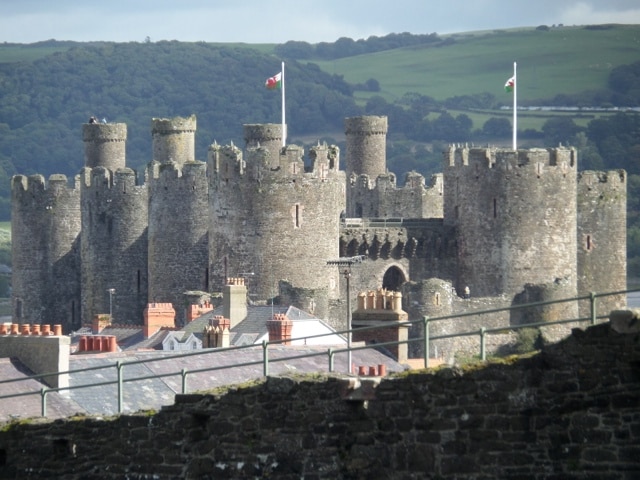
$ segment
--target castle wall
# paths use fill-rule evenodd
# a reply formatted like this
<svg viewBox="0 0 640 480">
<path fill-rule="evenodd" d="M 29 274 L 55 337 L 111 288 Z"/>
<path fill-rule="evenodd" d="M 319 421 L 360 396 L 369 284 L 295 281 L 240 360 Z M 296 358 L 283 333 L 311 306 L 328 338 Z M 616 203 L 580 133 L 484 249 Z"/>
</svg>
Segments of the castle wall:
<svg viewBox="0 0 640 480">
<path fill-rule="evenodd" d="M 575 295 L 577 286 L 576 255 L 576 182 L 577 162 L 575 150 L 562 148 L 522 150 L 515 152 L 509 149 L 452 148 L 445 154 L 444 177 L 445 188 L 444 207 L 444 223 L 457 229 L 458 269 L 456 288 L 461 289 L 467 285 L 480 296 L 516 293 L 527 283 L 548 283 L 561 279 L 566 280 L 566 297 Z"/>
<path fill-rule="evenodd" d="M 135 171 L 126 168 L 113 172 L 99 167 L 95 169 L 86 168 L 81 172 L 82 182 L 81 200 L 82 210 L 81 257 L 82 261 L 82 323 L 90 323 L 94 315 L 109 313 L 110 307 L 109 289 L 115 289 L 112 305 L 113 311 L 113 323 L 124 324 L 141 324 L 148 296 L 147 257 L 148 188 L 137 184 Z"/>
<path fill-rule="evenodd" d="M 249 149 L 246 165 L 240 152 L 230 147 L 224 148 L 213 146 L 210 152 L 210 192 L 212 219 L 210 230 L 210 259 L 213 288 L 229 276 L 240 276 L 244 271 L 253 273 L 248 293 L 255 299 L 269 299 L 276 295 L 277 281 L 286 280 L 294 287 L 303 287 L 309 289 L 329 289 L 329 296 L 337 296 L 337 272 L 326 264 L 327 260 L 338 257 L 339 213 L 344 210 L 344 174 L 337 169 L 336 149 L 327 147 L 314 150 L 315 161 L 309 172 L 305 172 L 301 147 L 289 146 L 280 153 L 278 167 L 273 166 L 270 152 L 264 148 Z"/>
<path fill-rule="evenodd" d="M 91 124 L 83 124 L 83 133 L 85 166 L 90 168 L 103 167 L 115 171 L 116 169 L 125 167 L 126 153 L 127 125 L 123 123 L 114 123 L 104 124 L 95 123 Z"/>
<path fill-rule="evenodd" d="M 466 480 L 491 479 L 593 479 L 626 480 L 640 477 L 638 411 L 640 384 L 637 369 L 640 358 L 637 334 L 619 334 L 607 323 L 578 332 L 563 343 L 545 348 L 539 355 L 499 363 L 477 364 L 468 369 L 448 368 L 408 373 L 382 379 L 308 375 L 269 376 L 267 380 L 208 393 L 177 394 L 175 404 L 155 412 L 103 417 L 81 417 L 52 421 L 15 422 L 0 429 L 0 477 L 9 478 L 193 479 L 198 478 L 301 478 L 324 479 L 369 478 L 391 479 L 430 478 Z"/>
<path fill-rule="evenodd" d="M 174 163 L 151 165 L 147 183 L 149 187 L 148 267 L 149 281 L 149 299 L 153 302 L 172 302 L 176 311 L 176 325 L 183 325 L 186 321 L 186 307 L 184 299 L 184 291 L 208 291 L 208 229 L 209 225 L 208 204 L 208 180 L 206 174 L 206 162 L 187 162 L 180 168 Z"/>
<path fill-rule="evenodd" d="M 578 240 L 577 257 L 578 283 L 581 294 L 592 292 L 606 292 L 627 290 L 626 281 L 627 277 L 626 264 L 627 253 L 626 242 L 627 200 L 627 177 L 623 170 L 603 172 L 585 171 L 578 174 L 577 209 L 578 213 L 577 236 Z M 604 315 L 613 310 L 621 308 L 627 303 L 624 295 L 597 298 L 596 304 L 598 315 Z M 585 301 L 580 306 L 581 316 L 587 315 L 590 310 L 589 303 Z"/>
<path fill-rule="evenodd" d="M 357 218 L 443 218 L 443 183 L 441 174 L 433 175 L 429 186 L 425 186 L 425 178 L 421 175 L 414 172 L 407 174 L 404 187 L 397 188 L 395 174 L 389 173 L 380 175 L 374 180 L 365 175 L 353 176 L 348 186 L 350 193 L 349 197 L 353 203 L 353 208 L 349 211 Z"/>
<path fill-rule="evenodd" d="M 50 324 L 62 324 L 65 333 L 80 326 L 80 212 L 80 189 L 77 182 L 70 186 L 65 175 L 51 175 L 47 183 L 41 175 L 27 176 L 18 175 L 12 178 L 12 319 L 13 323 Z"/>
<path fill-rule="evenodd" d="M 154 118 L 151 122 L 153 160 L 162 163 L 174 162 L 178 165 L 195 160 L 195 143 L 196 117 L 193 115 L 187 118 L 177 117 L 166 119 Z"/>
</svg>

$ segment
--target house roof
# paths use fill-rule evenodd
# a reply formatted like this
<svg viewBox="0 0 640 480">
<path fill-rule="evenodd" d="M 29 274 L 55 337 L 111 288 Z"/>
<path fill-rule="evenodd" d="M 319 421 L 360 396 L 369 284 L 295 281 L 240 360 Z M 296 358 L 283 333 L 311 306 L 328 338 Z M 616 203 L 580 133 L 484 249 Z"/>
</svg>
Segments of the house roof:
<svg viewBox="0 0 640 480">
<path fill-rule="evenodd" d="M 107 336 L 115 336 L 119 349 L 124 351 L 133 350 L 138 350 L 161 349 L 162 343 L 171 330 L 167 329 L 162 329 L 154 333 L 148 338 L 144 338 L 143 327 L 139 325 L 111 325 L 104 328 L 100 333 L 94 335 Z M 72 351 L 79 340 L 80 336 L 93 336 L 92 329 L 90 326 L 86 326 L 74 332 L 71 336 Z"/>
<path fill-rule="evenodd" d="M 247 305 L 247 317 L 241 322 L 230 329 L 230 345 L 241 345 L 252 344 L 261 337 L 268 334 L 267 323 L 275 314 L 285 314 L 287 318 L 295 322 L 302 322 L 307 321 L 320 323 L 329 330 L 334 330 L 324 322 L 316 317 L 296 307 L 290 306 L 272 305 Z M 216 315 L 223 315 L 223 307 L 219 306 L 213 310 L 195 319 L 182 329 L 187 334 L 194 333 L 198 338 L 202 338 L 204 329 Z"/>
<path fill-rule="evenodd" d="M 154 409 L 174 403 L 175 394 L 181 392 L 182 384 L 181 371 L 194 372 L 198 370 L 214 367 L 234 366 L 229 368 L 189 374 L 187 378 L 188 392 L 200 391 L 263 378 L 263 346 L 258 345 L 240 349 L 223 349 L 199 350 L 200 355 L 181 356 L 160 351 L 136 351 L 74 355 L 70 357 L 70 370 L 85 369 L 89 367 L 106 366 L 110 368 L 70 373 L 70 386 L 91 385 L 97 383 L 117 380 L 116 363 L 121 360 L 124 379 L 123 388 L 123 404 L 125 412 Z M 52 418 L 66 417 L 78 413 L 97 415 L 116 414 L 118 405 L 117 385 L 115 383 L 70 390 L 64 393 L 50 392 L 47 396 L 48 416 Z M 301 373 L 328 372 L 328 349 L 320 346 L 270 346 L 268 350 L 269 356 L 269 375 L 276 376 L 292 372 Z M 36 395 L 0 400 L 0 421 L 12 420 L 11 414 L 26 417 L 40 415 L 40 395 Z M 376 366 L 384 363 L 388 373 L 402 371 L 405 367 L 374 349 L 352 351 L 352 361 L 357 366 Z M 28 370 L 20 370 L 7 359 L 0 359 L 0 379 L 28 376 Z M 35 380 L 3 385 L 3 395 L 9 385 L 13 393 L 29 391 L 39 392 L 43 385 Z M 347 372 L 347 353 L 333 354 L 335 373 Z M 133 378 L 167 374 L 162 377 L 132 382 Z M 316 354 L 305 358 L 291 358 L 304 354 Z M 145 359 L 145 363 L 130 363 Z"/>
</svg>

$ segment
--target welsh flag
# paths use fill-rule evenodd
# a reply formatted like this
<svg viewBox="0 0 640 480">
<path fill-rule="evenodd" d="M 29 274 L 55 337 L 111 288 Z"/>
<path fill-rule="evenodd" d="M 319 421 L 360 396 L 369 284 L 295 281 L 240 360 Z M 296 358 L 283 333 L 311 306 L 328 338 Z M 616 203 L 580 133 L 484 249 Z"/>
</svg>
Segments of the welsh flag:
<svg viewBox="0 0 640 480">
<path fill-rule="evenodd" d="M 513 92 L 515 85 L 515 77 L 510 77 L 506 82 L 504 87 L 506 92 Z"/>
<path fill-rule="evenodd" d="M 268 78 L 265 83 L 265 87 L 268 89 L 278 89 L 282 87 L 282 72 L 278 73 L 272 77 Z"/>
</svg>

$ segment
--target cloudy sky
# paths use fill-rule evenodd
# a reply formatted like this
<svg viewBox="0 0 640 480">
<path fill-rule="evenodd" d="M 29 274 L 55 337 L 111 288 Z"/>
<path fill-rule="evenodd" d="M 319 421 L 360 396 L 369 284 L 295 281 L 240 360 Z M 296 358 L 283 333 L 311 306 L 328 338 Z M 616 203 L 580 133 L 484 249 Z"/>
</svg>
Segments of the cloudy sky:
<svg viewBox="0 0 640 480">
<path fill-rule="evenodd" d="M 341 37 L 357 39 L 403 32 L 418 34 L 435 32 L 441 34 L 477 30 L 558 24 L 575 25 L 606 23 L 640 24 L 640 1 L 634 0 L 395 0 L 97 0 L 0 0 L 0 42 L 31 43 L 49 39 L 83 41 L 144 41 L 147 36 L 153 41 L 163 40 L 260 43 L 283 43 L 291 39 L 313 43 L 324 41 L 332 42 Z"/>
</svg>

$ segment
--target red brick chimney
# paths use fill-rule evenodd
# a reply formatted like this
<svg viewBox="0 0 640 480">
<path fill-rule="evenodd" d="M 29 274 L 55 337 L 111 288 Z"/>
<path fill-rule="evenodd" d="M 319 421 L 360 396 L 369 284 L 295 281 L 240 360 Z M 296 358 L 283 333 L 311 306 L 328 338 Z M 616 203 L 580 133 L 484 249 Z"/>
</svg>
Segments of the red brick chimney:
<svg viewBox="0 0 640 480">
<path fill-rule="evenodd" d="M 187 316 L 186 320 L 188 324 L 189 323 L 200 316 L 208 312 L 212 311 L 214 307 L 208 300 L 200 304 L 193 304 L 188 306 L 187 312 Z"/>
<path fill-rule="evenodd" d="M 293 322 L 284 314 L 274 314 L 273 318 L 267 321 L 267 325 L 269 336 L 269 342 L 278 341 L 282 341 L 282 344 L 286 345 L 290 345 L 291 335 Z"/>
<path fill-rule="evenodd" d="M 145 338 L 148 338 L 162 328 L 165 327 L 175 328 L 175 315 L 176 313 L 171 303 L 149 303 L 144 311 L 144 322 L 143 333 Z"/>
</svg>

